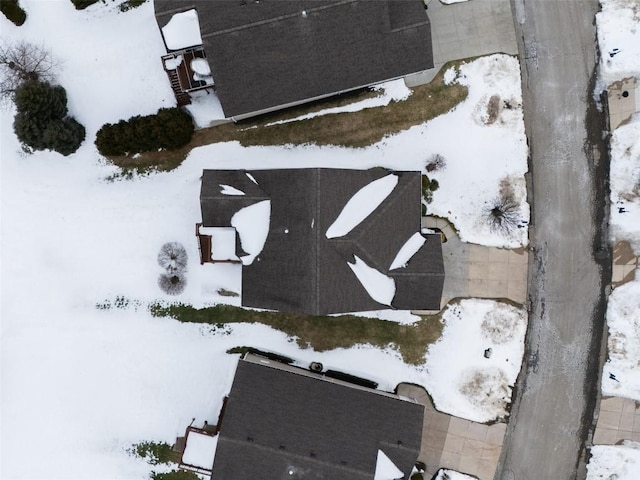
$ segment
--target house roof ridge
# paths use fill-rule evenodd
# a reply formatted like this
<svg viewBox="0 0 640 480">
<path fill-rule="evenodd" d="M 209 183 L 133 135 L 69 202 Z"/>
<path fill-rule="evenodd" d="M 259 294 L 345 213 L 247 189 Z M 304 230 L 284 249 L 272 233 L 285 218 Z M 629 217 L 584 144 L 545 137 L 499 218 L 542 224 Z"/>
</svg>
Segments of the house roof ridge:
<svg viewBox="0 0 640 480">
<path fill-rule="evenodd" d="M 410 188 L 410 177 L 403 175 L 407 171 L 390 171 L 390 173 L 398 176 L 398 183 L 384 200 L 360 225 L 364 224 L 363 228 L 356 232 L 352 241 L 355 246 L 367 257 L 371 260 L 370 266 L 374 267 L 387 276 L 389 271 L 389 266 L 382 266 L 379 262 L 361 243 L 361 241 L 369 231 L 377 219 L 384 215 L 386 211 L 393 207 L 394 203 L 400 201 L 401 195 L 404 191 Z M 409 179 L 406 181 L 401 181 L 403 177 Z"/>
<path fill-rule="evenodd" d="M 267 19 L 253 22 L 229 28 L 208 33 L 202 35 L 202 39 L 211 38 L 218 36 L 240 31 L 247 29 L 278 22 L 286 19 L 299 17 L 300 12 L 296 12 L 289 14 L 281 15 Z M 304 11 L 308 13 L 329 9 L 342 5 L 354 2 L 358 0 L 338 0 L 328 5 L 324 5 L 307 8 Z"/>
<path fill-rule="evenodd" d="M 363 480 L 370 479 L 370 474 L 360 469 L 347 465 L 335 463 L 329 463 L 321 458 L 314 457 L 290 450 L 280 450 L 280 448 L 240 439 L 235 437 L 225 436 L 220 432 L 219 440 L 238 445 L 242 445 L 276 454 L 281 456 L 294 457 L 305 462 L 331 466 L 332 469 L 344 471 L 348 478 L 352 478 L 356 475 Z M 214 459 L 214 468 L 215 466 L 215 457 Z"/>
</svg>

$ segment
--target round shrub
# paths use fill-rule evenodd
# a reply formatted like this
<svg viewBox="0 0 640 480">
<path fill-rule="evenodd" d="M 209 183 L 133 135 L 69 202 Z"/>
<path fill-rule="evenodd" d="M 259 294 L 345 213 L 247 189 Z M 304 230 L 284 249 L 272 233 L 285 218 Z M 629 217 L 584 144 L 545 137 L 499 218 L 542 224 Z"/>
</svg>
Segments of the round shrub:
<svg viewBox="0 0 640 480">
<path fill-rule="evenodd" d="M 85 128 L 73 118 L 68 118 L 61 120 L 55 120 L 49 123 L 47 127 L 44 131 L 42 137 L 43 142 L 47 145 L 47 147 L 66 156 L 76 151 L 85 139 Z"/>
<path fill-rule="evenodd" d="M 170 295 L 177 295 L 181 293 L 184 289 L 186 285 L 186 279 L 184 275 L 179 272 L 174 273 L 163 273 L 159 275 L 158 280 L 158 284 L 162 291 Z"/>
<path fill-rule="evenodd" d="M 179 108 L 159 109 L 158 114 L 146 116 L 135 116 L 126 121 L 122 120 L 115 124 L 104 124 L 97 133 L 96 145 L 101 154 L 108 156 L 118 156 L 146 152 L 161 149 L 176 149 L 188 144 L 192 137 L 194 129 L 193 121 L 189 114 Z"/>
<path fill-rule="evenodd" d="M 24 112 L 18 112 L 14 119 L 14 130 L 20 142 L 36 150 L 42 150 L 46 148 L 42 138 L 44 129 L 44 126 L 28 113 Z"/>
<path fill-rule="evenodd" d="M 14 101 L 19 112 L 27 112 L 42 124 L 46 124 L 48 121 L 65 117 L 67 113 L 67 101 L 66 92 L 64 88 L 60 86 L 53 86 L 48 83 L 35 80 L 31 80 L 25 82 L 16 89 Z"/>
<path fill-rule="evenodd" d="M 24 144 L 36 150 L 52 149 L 66 156 L 76 151 L 86 136 L 84 127 L 71 117 L 67 117 L 67 101 L 66 92 L 63 87 L 51 85 L 45 82 L 35 81 L 27 81 L 18 87 L 15 92 L 15 101 L 18 111 L 14 119 L 14 130 L 19 140 Z"/>
<path fill-rule="evenodd" d="M 164 244 L 161 248 L 157 258 L 158 264 L 169 273 L 184 272 L 187 268 L 188 255 L 183 245 L 177 242 L 169 242 Z"/>
</svg>

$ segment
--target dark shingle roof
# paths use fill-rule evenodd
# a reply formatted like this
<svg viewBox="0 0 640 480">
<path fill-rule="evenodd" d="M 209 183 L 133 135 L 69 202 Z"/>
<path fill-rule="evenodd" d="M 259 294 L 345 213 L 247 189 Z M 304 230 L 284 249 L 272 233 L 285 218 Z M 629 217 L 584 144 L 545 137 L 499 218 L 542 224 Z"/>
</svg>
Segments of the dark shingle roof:
<svg viewBox="0 0 640 480">
<path fill-rule="evenodd" d="M 364 186 L 391 173 L 385 169 L 355 170 L 317 169 L 258 170 L 250 172 L 258 183 L 255 198 L 251 202 L 267 199 L 271 200 L 271 216 L 268 236 L 262 251 L 251 264 L 243 266 L 242 281 L 242 302 L 243 306 L 310 313 L 317 315 L 389 308 L 373 300 L 348 265 L 354 262 L 354 255 L 396 281 L 396 296 L 392 304 L 395 308 L 439 310 L 444 278 L 442 251 L 438 235 L 426 235 L 427 241 L 405 268 L 389 272 L 390 265 L 401 246 L 414 234 L 420 231 L 420 214 L 421 176 L 419 172 L 394 172 L 399 178 L 396 187 L 381 205 L 359 225 L 343 237 L 326 239 L 326 230 L 335 220 L 351 197 Z M 204 226 L 227 226 L 232 215 L 248 203 L 253 196 L 213 195 L 222 183 L 247 191 L 245 171 L 204 171 L 201 199 Z M 225 224 L 209 224 L 208 219 L 225 220 Z"/>
<path fill-rule="evenodd" d="M 402 400 L 394 396 L 328 379 L 293 367 L 284 367 L 272 361 L 263 364 L 261 356 L 239 361 L 222 420 L 212 476 L 213 480 L 231 480 L 247 478 L 324 480 L 373 479 L 379 448 L 408 476 L 420 450 L 424 409 L 422 405 Z"/>
<path fill-rule="evenodd" d="M 167 24 L 173 14 L 193 8 L 197 8 L 203 42 L 215 81 L 217 93 L 227 117 L 235 117 L 373 84 L 431 68 L 433 63 L 430 21 L 420 0 L 264 0 L 257 2 L 253 0 L 155 0 L 156 15 L 160 28 Z"/>
</svg>

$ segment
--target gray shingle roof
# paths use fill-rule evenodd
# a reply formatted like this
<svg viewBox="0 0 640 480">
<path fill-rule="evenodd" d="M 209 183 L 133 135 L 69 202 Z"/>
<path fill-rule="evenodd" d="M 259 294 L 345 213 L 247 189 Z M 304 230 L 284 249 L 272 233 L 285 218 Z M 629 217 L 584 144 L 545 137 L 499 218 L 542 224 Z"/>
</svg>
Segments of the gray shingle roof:
<svg viewBox="0 0 640 480">
<path fill-rule="evenodd" d="M 161 28 L 166 24 L 173 14 L 193 8 L 197 8 L 204 47 L 213 72 L 217 93 L 227 117 L 235 117 L 373 84 L 431 68 L 433 63 L 430 21 L 420 0 L 392 0 L 384 1 L 354 0 L 195 0 L 155 0 L 156 17 Z"/>
<path fill-rule="evenodd" d="M 338 216 L 349 199 L 365 185 L 390 173 L 387 169 L 354 170 L 317 169 L 258 170 L 250 172 L 258 183 L 247 186 L 245 171 L 206 170 L 203 174 L 201 201 L 203 224 L 207 226 L 228 226 L 231 216 L 241 208 L 259 200 L 271 199 L 271 216 L 268 236 L 262 251 L 251 264 L 242 267 L 242 302 L 243 306 L 309 313 L 319 315 L 389 308 L 373 300 L 352 271 L 347 262 L 353 263 L 355 255 L 396 281 L 396 294 L 392 306 L 403 309 L 439 309 L 444 277 L 444 269 L 439 235 L 426 235 L 427 241 L 405 268 L 389 272 L 390 265 L 401 246 L 414 234 L 420 231 L 420 214 L 421 176 L 419 172 L 394 172 L 399 177 L 397 186 L 380 206 L 345 237 L 326 239 L 326 230 Z M 218 195 L 220 183 L 247 190 L 246 196 Z M 209 224 L 210 219 L 222 220 L 228 223 Z M 249 187 L 257 190 L 250 195 Z"/>
<path fill-rule="evenodd" d="M 240 360 L 222 419 L 212 476 L 213 480 L 235 480 L 251 478 L 323 480 L 372 479 L 375 469 L 378 449 L 381 449 L 408 476 L 420 450 L 424 409 L 422 405 L 360 387 L 355 387 L 292 367 L 286 371 L 276 362 L 261 363 L 261 356 L 252 359 Z"/>
</svg>

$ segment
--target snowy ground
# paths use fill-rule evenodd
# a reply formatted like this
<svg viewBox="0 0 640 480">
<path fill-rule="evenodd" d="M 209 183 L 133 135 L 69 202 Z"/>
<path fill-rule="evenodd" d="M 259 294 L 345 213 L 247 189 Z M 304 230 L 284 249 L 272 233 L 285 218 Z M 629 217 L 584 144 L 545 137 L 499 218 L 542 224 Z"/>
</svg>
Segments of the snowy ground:
<svg viewBox="0 0 640 480">
<path fill-rule="evenodd" d="M 608 358 L 603 370 L 602 389 L 604 395 L 628 397 L 640 402 L 640 373 L 637 365 L 640 360 L 640 278 L 614 289 L 609 299 L 609 303 L 607 311 L 607 322 L 609 331 L 608 344 Z"/>
<path fill-rule="evenodd" d="M 462 65 L 457 73 L 451 68 L 444 77 L 450 82 L 456 81 L 469 87 L 469 97 L 452 112 L 428 123 L 425 134 L 427 159 L 432 154 L 441 154 L 446 160 L 446 168 L 428 174 L 440 182 L 440 188 L 433 194 L 433 203 L 427 208 L 430 214 L 448 218 L 456 226 L 463 241 L 492 246 L 516 248 L 528 244 L 529 207 L 526 201 L 526 190 L 525 181 L 527 149 L 524 127 L 518 61 L 512 57 L 504 55 L 495 55 L 481 58 L 469 64 Z M 515 227 L 506 232 L 497 232 L 491 229 L 488 219 L 488 211 L 496 205 L 496 200 L 509 195 L 516 206 L 514 211 Z M 489 104 L 492 96 L 498 101 L 494 119 L 489 114 Z"/>
<path fill-rule="evenodd" d="M 623 445 L 611 446 L 594 446 L 590 448 L 591 457 L 588 465 L 587 476 L 587 480 L 637 480 L 640 469 L 640 443 L 627 441 Z"/>
<path fill-rule="evenodd" d="M 640 277 L 615 289 L 610 296 L 607 311 L 607 323 L 609 331 L 608 348 L 608 358 L 603 370 L 602 391 L 604 395 L 628 397 L 640 401 L 640 372 L 638 368 L 640 357 Z M 611 207 L 610 226 L 613 241 L 628 240 L 636 253 L 640 252 L 640 130 L 640 117 L 636 114 L 629 123 L 618 128 L 613 132 L 610 145 L 611 157 L 610 184 Z M 611 83 L 630 77 L 640 78 L 640 3 L 634 0 L 600 0 L 602 11 L 596 15 L 597 35 L 601 54 L 598 85 L 594 93 L 598 94 Z M 635 480 L 640 470 L 640 444 L 636 442 L 628 442 L 620 446 L 592 446 L 587 475 L 587 480 Z"/>
<path fill-rule="evenodd" d="M 637 368 L 640 358 L 640 277 L 631 282 L 615 289 L 609 298 L 607 317 L 609 332 L 608 360 L 604 368 L 602 388 L 604 394 L 623 396 L 640 400 L 640 373 Z M 610 196 L 611 204 L 610 227 L 613 242 L 628 240 L 636 254 L 640 253 L 640 114 L 635 114 L 628 123 L 617 128 L 612 134 L 610 145 L 611 160 L 610 181 Z M 632 0 L 601 0 L 602 10 L 597 16 L 598 40 L 602 56 L 599 72 L 602 85 L 634 76 L 640 78 L 640 3 Z"/>
<path fill-rule="evenodd" d="M 506 409 L 511 397 L 511 387 L 515 384 L 524 351 L 524 339 L 527 322 L 526 310 L 488 300 L 467 299 L 447 307 L 442 318 L 445 326 L 442 337 L 428 348 L 426 365 L 427 369 L 424 384 L 434 400 L 436 408 L 473 421 L 486 422 L 508 415 Z"/>
<path fill-rule="evenodd" d="M 597 34 L 598 42 L 601 54 L 599 69 L 599 85 L 597 90 L 601 91 L 613 82 L 632 77 L 640 78 L 640 3 L 636 0 L 600 0 L 601 10 L 596 16 Z"/>
<path fill-rule="evenodd" d="M 610 185 L 611 211 L 610 220 L 611 234 L 614 241 L 628 240 L 635 252 L 640 253 L 640 114 L 635 114 L 630 122 L 617 128 L 612 134 L 610 150 L 611 156 Z"/>
<path fill-rule="evenodd" d="M 511 348 L 449 322 L 441 344 L 455 345 L 461 368 L 456 374 L 435 380 L 443 364 L 435 347 L 423 368 L 407 366 L 393 349 L 358 348 L 321 353 L 300 349 L 284 335 L 261 325 L 238 325 L 222 329 L 150 317 L 145 308 L 150 301 L 169 299 L 158 288 L 157 252 L 165 242 L 182 242 L 189 255 L 186 287 L 178 300 L 198 306 L 219 302 L 238 303 L 238 298 L 219 296 L 219 288 L 239 292 L 240 270 L 229 265 L 199 265 L 193 225 L 200 219 L 198 197 L 202 168 L 387 167 L 399 169 L 424 169 L 426 159 L 435 152 L 446 156 L 447 166 L 433 175 L 442 184 L 429 208 L 453 219 L 466 240 L 487 244 L 518 245 L 526 242 L 526 229 L 518 230 L 518 238 L 506 238 L 479 227 L 481 207 L 497 195 L 501 178 L 512 177 L 517 197 L 523 199 L 526 147 L 519 104 L 519 66 L 507 56 L 488 57 L 461 69 L 460 81 L 470 84 L 470 98 L 448 115 L 389 138 L 368 149 L 298 147 L 241 148 L 236 142 L 198 148 L 176 171 L 112 182 L 104 180 L 117 171 L 101 159 L 92 143 L 100 125 L 176 104 L 160 62 L 164 49 L 153 15 L 152 1 L 126 13 L 118 13 L 117 2 L 76 11 L 68 0 L 51 1 L 21 0 L 29 19 L 19 28 L 0 16 L 3 43 L 23 39 L 47 46 L 62 62 L 58 80 L 67 90 L 70 113 L 87 128 L 87 141 L 69 158 L 45 151 L 24 156 L 11 128 L 13 111 L 0 111 L 2 254 L 2 465 L 2 479 L 147 478 L 150 466 L 125 452 L 132 443 L 147 440 L 173 442 L 193 417 L 215 423 L 223 394 L 229 389 L 236 359 L 224 352 L 237 345 L 250 345 L 371 378 L 388 390 L 401 381 L 429 384 L 442 405 L 466 417 L 483 421 L 502 415 L 504 404 L 488 406 L 460 395 L 460 382 L 471 363 L 488 367 L 502 383 L 489 388 L 503 395 L 515 378 L 517 340 Z M 513 102 L 511 111 L 502 110 L 496 122 L 488 126 L 481 124 L 487 99 L 496 92 Z M 464 321 L 479 328 L 486 305 L 464 309 Z M 119 298 L 128 308 L 97 309 L 96 305 Z M 494 348 L 488 361 L 482 355 L 486 347 Z M 447 399 L 448 393 L 464 400 Z"/>
</svg>

